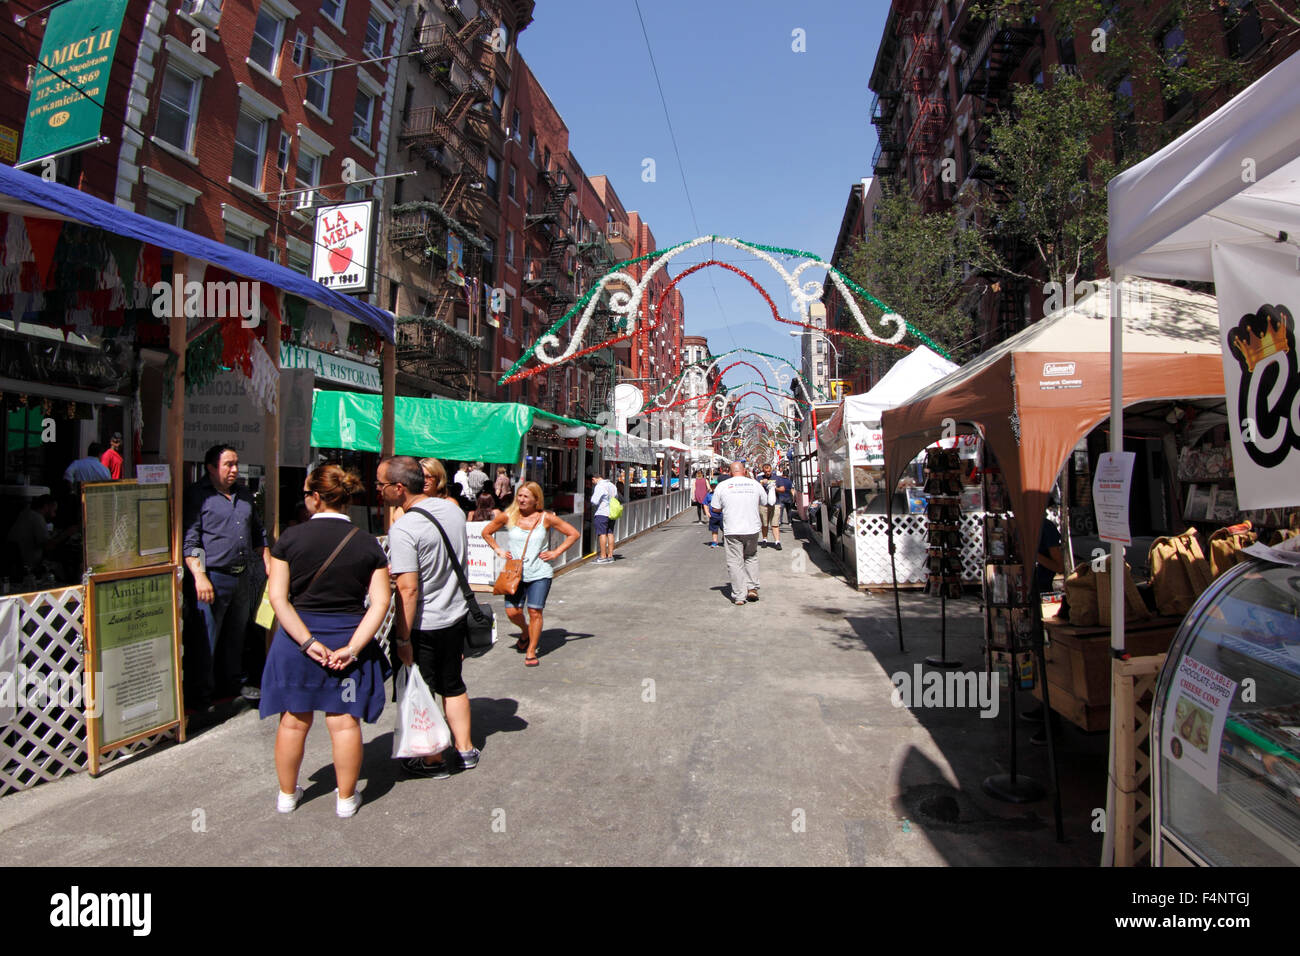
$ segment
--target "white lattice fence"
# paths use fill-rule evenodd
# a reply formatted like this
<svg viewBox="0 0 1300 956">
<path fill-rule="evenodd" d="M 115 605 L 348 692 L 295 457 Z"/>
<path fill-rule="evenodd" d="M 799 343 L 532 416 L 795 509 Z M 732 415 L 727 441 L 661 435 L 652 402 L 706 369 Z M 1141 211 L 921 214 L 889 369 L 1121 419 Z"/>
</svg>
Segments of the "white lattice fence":
<svg viewBox="0 0 1300 956">
<path fill-rule="evenodd" d="M 859 586 L 891 586 L 893 582 L 888 549 L 888 516 L 881 514 L 865 514 L 860 512 L 853 515 Z M 924 514 L 902 514 L 894 516 L 897 574 L 899 585 L 924 584 L 927 578 L 928 522 Z M 981 513 L 963 514 L 961 522 L 963 581 L 969 583 L 980 582 L 983 571 L 983 526 Z"/>
<path fill-rule="evenodd" d="M 19 605 L 19 661 L 15 697 L 16 712 L 13 720 L 0 731 L 0 796 L 88 768 L 88 731 L 83 708 L 83 621 L 84 589 L 78 586 L 12 597 Z M 104 754 L 101 767 L 149 748 L 162 740 L 176 737 L 173 729 Z"/>
</svg>

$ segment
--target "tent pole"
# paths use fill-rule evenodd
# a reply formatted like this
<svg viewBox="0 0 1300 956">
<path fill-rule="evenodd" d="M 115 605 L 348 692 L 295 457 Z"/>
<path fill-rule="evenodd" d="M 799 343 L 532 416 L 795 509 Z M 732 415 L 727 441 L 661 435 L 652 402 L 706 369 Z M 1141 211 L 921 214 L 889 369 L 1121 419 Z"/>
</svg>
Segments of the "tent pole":
<svg viewBox="0 0 1300 956">
<path fill-rule="evenodd" d="M 893 495 L 889 488 L 889 479 L 887 475 L 886 482 L 888 550 L 890 557 L 897 628 L 900 654 L 905 652 L 902 620 L 896 568 L 893 508 Z"/>
<path fill-rule="evenodd" d="M 1110 363 L 1111 368 L 1110 451 L 1117 452 L 1123 451 L 1123 320 L 1121 287 L 1125 277 L 1122 269 L 1113 269 L 1110 282 L 1111 306 L 1111 320 Z M 1117 657 L 1124 653 L 1125 643 L 1124 562 L 1123 545 L 1111 543 L 1111 638 L 1112 654 Z M 1107 787 L 1106 825 L 1100 865 L 1112 867 L 1114 860 L 1114 840 L 1110 821 L 1114 820 L 1114 782 Z M 1108 782 L 1115 780 L 1115 755 L 1117 727 L 1114 681 L 1112 677 L 1109 739 Z"/>
</svg>

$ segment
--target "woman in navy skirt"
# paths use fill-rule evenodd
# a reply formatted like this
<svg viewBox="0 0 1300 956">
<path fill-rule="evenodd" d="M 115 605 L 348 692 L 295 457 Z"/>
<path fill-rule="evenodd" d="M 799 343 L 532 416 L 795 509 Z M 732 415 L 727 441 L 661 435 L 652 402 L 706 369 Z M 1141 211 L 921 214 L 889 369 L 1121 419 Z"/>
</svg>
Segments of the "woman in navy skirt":
<svg viewBox="0 0 1300 956">
<path fill-rule="evenodd" d="M 385 618 L 391 598 L 387 558 L 374 537 L 354 527 L 346 513 L 353 495 L 363 489 L 360 479 L 333 463 L 312 470 L 305 483 L 304 498 L 311 519 L 286 529 L 272 548 L 268 595 L 279 624 L 272 640 L 262 680 L 260 716 L 281 715 L 274 752 L 279 786 L 277 810 L 288 813 L 295 809 L 303 791 L 297 784 L 307 734 L 316 711 L 324 711 L 332 745 L 337 784 L 337 816 L 350 818 L 361 804 L 356 788 L 362 761 L 361 719 L 377 722 L 385 702 L 384 682 L 391 669 L 374 639 Z"/>
</svg>

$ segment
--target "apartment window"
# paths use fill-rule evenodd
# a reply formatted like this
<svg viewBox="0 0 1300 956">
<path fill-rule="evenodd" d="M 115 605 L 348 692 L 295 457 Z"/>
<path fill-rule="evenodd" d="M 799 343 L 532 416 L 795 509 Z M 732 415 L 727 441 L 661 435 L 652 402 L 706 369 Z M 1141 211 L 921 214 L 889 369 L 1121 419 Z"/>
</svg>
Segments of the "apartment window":
<svg viewBox="0 0 1300 956">
<path fill-rule="evenodd" d="M 825 375 L 825 367 L 824 363 L 819 362 L 816 366 L 816 376 L 821 377 Z"/>
<path fill-rule="evenodd" d="M 249 59 L 273 75 L 276 73 L 279 51 L 283 35 L 284 21 L 276 16 L 267 4 L 263 4 L 258 14 L 254 27 L 254 33 L 250 48 Z"/>
<path fill-rule="evenodd" d="M 500 161 L 493 156 L 488 156 L 486 164 L 487 192 L 489 196 L 495 200 L 499 199 Z"/>
<path fill-rule="evenodd" d="M 349 184 L 345 190 L 345 200 L 350 202 L 357 201 L 361 201 L 367 198 L 365 185 Z"/>
<path fill-rule="evenodd" d="M 288 254 L 287 263 L 288 267 L 294 271 L 304 275 L 309 275 L 311 271 L 311 265 L 310 258 L 302 256 L 290 251 Z"/>
<path fill-rule="evenodd" d="M 302 189 L 319 186 L 322 161 L 322 157 L 312 152 L 300 144 L 297 157 L 296 172 L 297 188 Z M 314 192 L 305 192 L 296 194 L 296 206 L 311 206 L 314 202 Z"/>
<path fill-rule="evenodd" d="M 1168 71 L 1176 75 L 1188 62 L 1184 30 L 1181 23 L 1173 23 L 1160 34 L 1157 43 Z M 1165 101 L 1165 119 L 1171 118 L 1192 101 L 1190 91 L 1178 93 L 1166 90 Z"/>
<path fill-rule="evenodd" d="M 536 148 L 537 144 L 535 132 L 530 131 L 528 139 L 528 157 L 531 162 L 536 163 Z"/>
<path fill-rule="evenodd" d="M 372 122 L 375 100 L 374 96 L 359 87 L 356 96 L 352 137 L 363 143 L 369 145 L 372 137 Z"/>
<path fill-rule="evenodd" d="M 279 137 L 276 162 L 276 168 L 285 174 L 289 169 L 290 144 L 291 142 L 289 134 L 281 129 Z"/>
<path fill-rule="evenodd" d="M 1228 0 L 1223 14 L 1225 23 L 1227 47 L 1230 56 L 1237 58 L 1246 56 L 1255 51 L 1263 41 L 1262 22 L 1256 3 L 1251 0 Z"/>
<path fill-rule="evenodd" d="M 318 6 L 320 11 L 337 26 L 341 27 L 342 23 L 344 8 L 344 0 L 319 0 Z"/>
<path fill-rule="evenodd" d="M 146 200 L 144 213 L 148 218 L 184 229 L 184 206 L 169 203 L 149 195 Z"/>
<path fill-rule="evenodd" d="M 1114 141 L 1115 162 L 1122 164 L 1127 156 L 1132 155 L 1137 147 L 1137 127 L 1135 117 L 1135 106 L 1132 75 L 1126 75 L 1116 85 L 1114 91 L 1115 106 Z"/>
<path fill-rule="evenodd" d="M 516 169 L 512 164 L 508 169 L 507 188 L 507 194 L 510 199 L 516 200 Z"/>
<path fill-rule="evenodd" d="M 516 143 L 522 143 L 522 132 L 520 128 L 521 120 L 520 110 L 516 109 L 512 113 L 511 135 Z"/>
<path fill-rule="evenodd" d="M 294 64 L 300 66 L 304 63 L 306 52 L 306 35 L 301 31 L 297 31 L 294 38 L 291 58 Z"/>
<path fill-rule="evenodd" d="M 493 89 L 492 98 L 492 111 L 494 119 L 500 122 L 503 117 L 504 100 L 506 95 L 504 87 L 496 84 Z"/>
<path fill-rule="evenodd" d="M 551 153 L 549 147 L 545 147 L 544 151 L 543 168 L 549 172 L 551 167 Z"/>
<path fill-rule="evenodd" d="M 534 190 L 532 186 L 528 186 L 526 189 L 525 213 L 530 215 L 533 211 L 534 195 Z"/>
<path fill-rule="evenodd" d="M 328 108 L 332 76 L 332 72 L 323 72 L 307 77 L 306 94 L 307 101 L 322 114 L 328 114 Z M 324 70 L 331 66 L 331 62 L 312 52 L 308 58 L 308 72 Z"/>
<path fill-rule="evenodd" d="M 265 153 L 266 124 L 263 119 L 241 110 L 235 131 L 234 158 L 231 176 L 237 180 L 255 188 L 261 188 L 261 176 Z"/>
<path fill-rule="evenodd" d="M 197 112 L 199 81 L 175 70 L 169 66 L 165 72 L 160 95 L 158 117 L 155 124 L 155 135 L 160 139 L 186 152 L 191 152 L 191 142 L 193 134 L 193 119 Z"/>
<path fill-rule="evenodd" d="M 372 11 L 368 18 L 363 46 L 364 53 L 370 57 L 377 57 L 382 56 L 385 31 L 385 23 L 377 14 Z"/>
<path fill-rule="evenodd" d="M 1064 33 L 1057 37 L 1058 58 L 1060 63 L 1064 66 L 1073 66 L 1077 65 L 1076 51 L 1074 38 L 1072 33 Z"/>
<path fill-rule="evenodd" d="M 223 239 L 225 245 L 256 255 L 256 239 L 252 236 L 227 226 Z"/>
<path fill-rule="evenodd" d="M 515 235 L 513 230 L 506 230 L 505 245 L 505 255 L 506 263 L 510 269 L 515 269 L 514 257 L 515 243 Z"/>
</svg>

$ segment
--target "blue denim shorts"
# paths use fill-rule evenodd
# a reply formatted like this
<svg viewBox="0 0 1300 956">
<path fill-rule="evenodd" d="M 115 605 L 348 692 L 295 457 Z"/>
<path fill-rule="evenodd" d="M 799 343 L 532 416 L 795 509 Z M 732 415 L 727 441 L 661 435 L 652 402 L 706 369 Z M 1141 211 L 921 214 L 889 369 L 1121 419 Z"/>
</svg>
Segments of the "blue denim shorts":
<svg viewBox="0 0 1300 956">
<path fill-rule="evenodd" d="M 542 610 L 545 606 L 553 579 L 548 577 L 521 583 L 513 595 L 504 595 L 504 603 L 509 607 L 520 608 L 526 606 L 532 609 Z"/>
<path fill-rule="evenodd" d="M 595 515 L 593 518 L 593 531 L 598 536 L 613 533 L 613 519 L 603 515 Z"/>
</svg>

